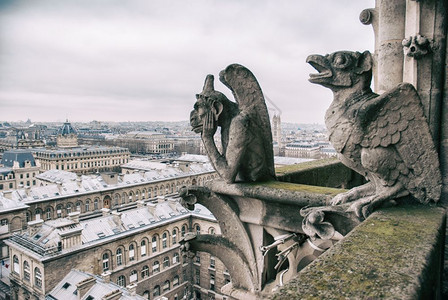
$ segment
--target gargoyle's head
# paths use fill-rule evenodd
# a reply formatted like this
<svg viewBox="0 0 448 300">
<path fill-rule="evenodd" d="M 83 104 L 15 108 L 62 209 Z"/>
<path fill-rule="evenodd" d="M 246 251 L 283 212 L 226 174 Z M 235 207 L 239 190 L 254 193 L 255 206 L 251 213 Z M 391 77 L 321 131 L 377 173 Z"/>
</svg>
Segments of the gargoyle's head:
<svg viewBox="0 0 448 300">
<path fill-rule="evenodd" d="M 368 51 L 362 52 L 339 51 L 324 56 L 320 55 L 312 55 L 308 56 L 306 61 L 319 72 L 311 74 L 309 80 L 310 82 L 322 85 L 335 91 L 351 87 L 358 85 L 362 88 L 369 87 L 371 82 L 373 61 L 371 53 Z"/>
<path fill-rule="evenodd" d="M 218 91 L 214 90 L 214 84 L 213 86 L 214 79 L 214 75 L 207 75 L 202 93 L 196 94 L 196 102 L 193 109 L 190 114 L 190 125 L 192 126 L 192 130 L 196 133 L 202 133 L 204 123 L 207 117 L 211 114 L 213 118 L 215 126 L 220 125 L 220 118 L 225 108 L 232 103 L 225 95 Z"/>
</svg>

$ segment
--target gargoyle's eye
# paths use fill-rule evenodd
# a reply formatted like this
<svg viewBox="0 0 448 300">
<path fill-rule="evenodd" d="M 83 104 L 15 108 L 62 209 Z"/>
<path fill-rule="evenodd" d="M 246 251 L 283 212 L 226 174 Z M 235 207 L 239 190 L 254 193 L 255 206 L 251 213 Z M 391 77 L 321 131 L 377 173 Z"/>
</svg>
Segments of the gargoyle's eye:
<svg viewBox="0 0 448 300">
<path fill-rule="evenodd" d="M 336 55 L 333 59 L 333 63 L 334 67 L 339 68 L 344 68 L 350 64 L 350 59 L 345 55 Z"/>
</svg>

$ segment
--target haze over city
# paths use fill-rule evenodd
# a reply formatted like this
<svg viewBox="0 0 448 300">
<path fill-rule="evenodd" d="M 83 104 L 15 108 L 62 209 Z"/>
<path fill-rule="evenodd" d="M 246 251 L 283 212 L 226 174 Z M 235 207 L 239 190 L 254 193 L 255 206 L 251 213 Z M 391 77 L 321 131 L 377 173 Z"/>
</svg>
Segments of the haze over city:
<svg viewBox="0 0 448 300">
<path fill-rule="evenodd" d="M 357 17 L 364 8 L 374 6 L 374 1 L 145 1 L 136 0 L 126 1 L 4 1 L 0 5 L 0 120 L 14 121 L 30 119 L 35 122 L 71 120 L 78 123 L 92 120 L 107 121 L 169 121 L 186 120 L 195 100 L 195 94 L 200 92 L 206 75 L 215 74 L 215 88 L 234 100 L 229 90 L 218 81 L 219 71 L 236 62 L 248 67 L 256 76 L 264 92 L 282 111 L 282 121 L 298 123 L 323 123 L 324 113 L 332 98 L 331 91 L 308 83 L 308 74 L 315 71 L 304 62 L 309 54 L 323 54 L 341 50 L 373 51 L 373 35 L 371 27 L 362 25 Z"/>
</svg>

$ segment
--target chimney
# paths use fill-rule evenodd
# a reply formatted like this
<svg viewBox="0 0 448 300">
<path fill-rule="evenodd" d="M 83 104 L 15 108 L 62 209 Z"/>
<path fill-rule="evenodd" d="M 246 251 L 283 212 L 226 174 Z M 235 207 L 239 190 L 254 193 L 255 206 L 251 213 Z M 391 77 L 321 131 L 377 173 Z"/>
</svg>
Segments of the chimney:
<svg viewBox="0 0 448 300">
<path fill-rule="evenodd" d="M 111 273 L 110 271 L 106 271 L 102 273 L 101 276 L 105 283 L 109 283 L 110 281 Z"/>
<path fill-rule="evenodd" d="M 102 178 L 106 183 L 106 184 L 111 185 L 116 185 L 118 182 L 118 177 L 119 177 L 118 173 L 112 172 L 105 172 L 100 174 Z"/>
<path fill-rule="evenodd" d="M 96 284 L 96 280 L 94 277 L 90 277 L 90 278 L 85 279 L 80 282 L 76 284 L 77 290 L 78 300 L 82 299 L 85 294 Z"/>
<path fill-rule="evenodd" d="M 166 196 L 157 196 L 157 203 L 164 203 L 166 198 L 164 197 Z"/>
<path fill-rule="evenodd" d="M 80 187 L 82 186 L 82 181 L 81 176 L 79 176 L 76 178 L 76 182 L 79 188 Z"/>
<path fill-rule="evenodd" d="M 136 283 L 133 283 L 131 284 L 126 287 L 129 292 L 130 292 L 131 296 L 135 296 L 136 295 L 136 291 L 137 285 Z"/>
<path fill-rule="evenodd" d="M 116 300 L 121 299 L 122 295 L 122 291 L 121 291 L 117 289 L 113 291 L 108 294 L 107 294 L 100 299 L 104 300 Z"/>
<path fill-rule="evenodd" d="M 41 219 L 37 220 L 28 222 L 28 228 L 29 236 L 32 236 L 39 231 L 42 227 L 42 225 L 44 221 Z"/>
<path fill-rule="evenodd" d="M 150 213 L 155 216 L 155 212 L 156 204 L 152 203 L 147 203 L 147 205 L 146 205 Z"/>
<path fill-rule="evenodd" d="M 122 223 L 121 218 L 121 213 L 117 212 L 118 211 L 114 211 L 110 214 L 113 216 L 113 220 L 114 222 L 117 226 L 121 226 Z"/>
<path fill-rule="evenodd" d="M 102 208 L 101 210 L 102 212 L 102 216 L 105 217 L 109 215 L 110 215 L 110 209 L 106 208 Z"/>
<path fill-rule="evenodd" d="M 69 220 L 73 221 L 75 223 L 79 223 L 79 220 L 80 212 L 78 211 L 70 213 L 68 215 Z"/>
</svg>

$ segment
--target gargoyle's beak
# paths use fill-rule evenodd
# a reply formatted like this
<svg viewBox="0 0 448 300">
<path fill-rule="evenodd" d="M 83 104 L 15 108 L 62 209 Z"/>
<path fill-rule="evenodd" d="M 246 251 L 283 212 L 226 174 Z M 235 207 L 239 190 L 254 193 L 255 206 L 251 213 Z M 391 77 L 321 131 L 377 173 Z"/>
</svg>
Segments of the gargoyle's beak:
<svg viewBox="0 0 448 300">
<path fill-rule="evenodd" d="M 321 83 L 321 79 L 328 78 L 332 76 L 331 68 L 330 67 L 327 58 L 321 55 L 311 55 L 307 57 L 306 62 L 310 64 L 312 67 L 318 71 L 318 73 L 313 73 L 309 74 L 310 78 L 309 79 L 310 82 L 315 83 Z"/>
</svg>

